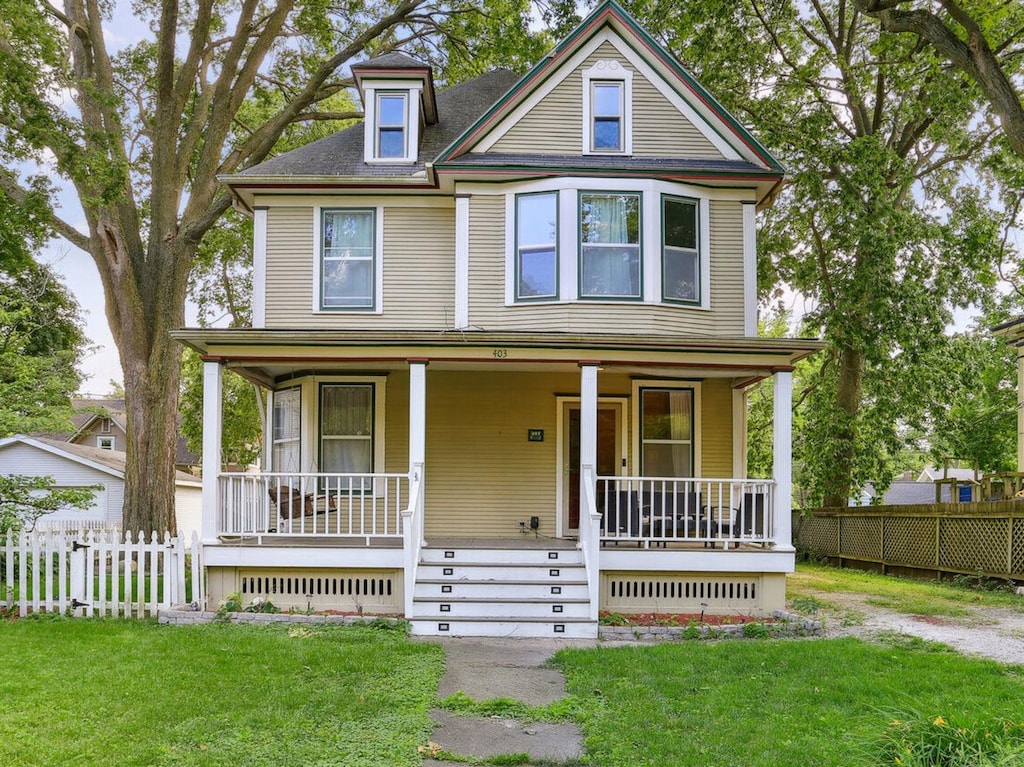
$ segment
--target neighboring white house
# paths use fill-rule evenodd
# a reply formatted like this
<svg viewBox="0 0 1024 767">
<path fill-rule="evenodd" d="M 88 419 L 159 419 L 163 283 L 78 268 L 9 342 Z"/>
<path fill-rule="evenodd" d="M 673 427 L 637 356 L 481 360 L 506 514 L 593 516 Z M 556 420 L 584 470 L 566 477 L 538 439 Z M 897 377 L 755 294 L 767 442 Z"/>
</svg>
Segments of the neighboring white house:
<svg viewBox="0 0 1024 767">
<path fill-rule="evenodd" d="M 53 478 L 55 486 L 65 488 L 97 486 L 92 507 L 85 509 L 68 508 L 40 517 L 39 524 L 59 521 L 121 523 L 124 492 L 125 452 L 71 443 L 46 438 L 17 435 L 0 440 L 0 475 L 48 476 Z M 201 515 L 201 480 L 179 471 L 176 476 L 175 502 L 178 530 L 186 534 L 200 529 Z"/>
</svg>

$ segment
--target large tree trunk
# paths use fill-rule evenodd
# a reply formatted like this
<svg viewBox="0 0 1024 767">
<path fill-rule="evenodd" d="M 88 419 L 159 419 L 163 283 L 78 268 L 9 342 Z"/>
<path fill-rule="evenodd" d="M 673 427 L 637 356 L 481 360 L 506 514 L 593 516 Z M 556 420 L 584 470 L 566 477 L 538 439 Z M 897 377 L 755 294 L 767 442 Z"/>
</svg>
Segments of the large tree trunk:
<svg viewBox="0 0 1024 767">
<path fill-rule="evenodd" d="M 862 350 L 850 344 L 846 344 L 840 349 L 839 364 L 839 377 L 836 394 L 835 425 L 835 437 L 836 453 L 825 467 L 823 481 L 824 493 L 823 504 L 828 507 L 847 507 L 853 475 L 857 433 L 856 425 L 860 407 L 864 369 L 864 355 Z"/>
<path fill-rule="evenodd" d="M 93 239 L 93 256 L 97 260 L 104 284 L 108 320 L 119 350 L 124 377 L 128 440 L 123 524 L 124 530 L 150 532 L 176 531 L 174 500 L 175 461 L 178 433 L 178 405 L 180 370 L 180 347 L 168 338 L 168 331 L 184 326 L 184 296 L 188 266 L 196 248 L 175 238 L 173 230 L 161 237 L 153 231 L 147 244 L 113 218 L 107 218 L 100 212 Z"/>
</svg>

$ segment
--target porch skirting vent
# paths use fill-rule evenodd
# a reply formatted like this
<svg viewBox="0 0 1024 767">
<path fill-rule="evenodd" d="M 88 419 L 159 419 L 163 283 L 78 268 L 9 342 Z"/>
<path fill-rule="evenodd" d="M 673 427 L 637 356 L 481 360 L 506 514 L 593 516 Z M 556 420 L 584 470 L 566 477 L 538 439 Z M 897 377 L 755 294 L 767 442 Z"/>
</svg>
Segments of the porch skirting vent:
<svg viewBox="0 0 1024 767">
<path fill-rule="evenodd" d="M 269 571 L 261 570 L 257 572 L 239 572 L 239 591 L 246 602 L 263 597 L 282 609 L 315 610 L 334 610 L 346 612 L 364 612 L 370 614 L 388 614 L 399 613 L 403 610 L 402 579 L 400 571 L 339 570 Z"/>
<path fill-rule="evenodd" d="M 735 577 L 709 576 L 705 574 L 653 573 L 607 573 L 602 575 L 602 608 L 614 612 L 746 613 L 761 608 L 761 580 L 758 576 Z"/>
</svg>

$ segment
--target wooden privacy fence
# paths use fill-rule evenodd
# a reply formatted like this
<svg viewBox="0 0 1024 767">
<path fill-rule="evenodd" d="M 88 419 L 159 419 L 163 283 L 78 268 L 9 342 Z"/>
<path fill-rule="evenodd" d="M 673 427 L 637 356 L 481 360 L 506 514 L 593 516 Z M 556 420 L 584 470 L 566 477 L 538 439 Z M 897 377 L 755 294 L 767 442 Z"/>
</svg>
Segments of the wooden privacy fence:
<svg viewBox="0 0 1024 767">
<path fill-rule="evenodd" d="M 934 504 L 907 506 L 880 506 L 843 509 L 820 509 L 794 513 L 793 524 L 794 540 L 799 547 L 815 555 L 835 560 L 846 560 L 877 564 L 883 571 L 891 568 L 971 575 L 981 573 L 993 577 L 1024 580 L 1024 500 L 961 504 Z"/>
<path fill-rule="evenodd" d="M 0 571 L 3 599 L 8 609 L 24 616 L 31 612 L 57 612 L 80 616 L 142 617 L 155 616 L 158 610 L 188 602 L 203 602 L 201 546 L 197 533 L 193 533 L 190 541 L 164 533 L 162 540 L 155 531 L 147 540 L 141 531 L 134 541 L 131 533 L 88 530 L 83 533 L 44 529 L 0 536 L 0 551 L 3 561 Z"/>
</svg>

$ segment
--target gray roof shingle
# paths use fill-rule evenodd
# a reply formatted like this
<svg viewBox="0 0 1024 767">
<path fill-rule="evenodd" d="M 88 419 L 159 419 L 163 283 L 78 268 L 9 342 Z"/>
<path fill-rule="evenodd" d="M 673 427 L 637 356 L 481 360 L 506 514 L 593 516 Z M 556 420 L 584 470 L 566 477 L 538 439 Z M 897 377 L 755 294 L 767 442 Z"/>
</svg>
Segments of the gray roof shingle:
<svg viewBox="0 0 1024 767">
<path fill-rule="evenodd" d="M 381 165 L 365 163 L 363 149 L 364 128 L 361 123 L 266 161 L 239 173 L 237 177 L 380 177 L 411 176 L 423 171 L 427 161 L 432 161 L 521 78 L 510 70 L 494 70 L 471 80 L 451 87 L 437 94 L 438 123 L 424 127 L 417 163 L 407 165 Z"/>
</svg>

